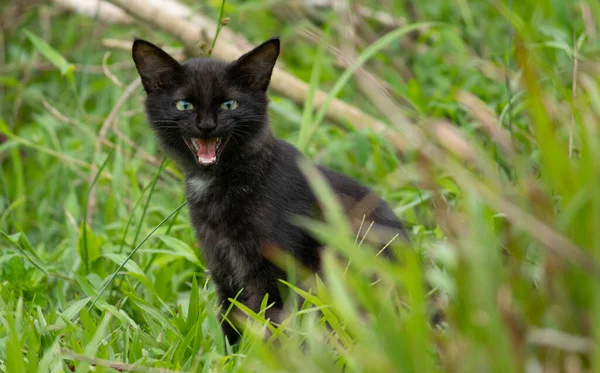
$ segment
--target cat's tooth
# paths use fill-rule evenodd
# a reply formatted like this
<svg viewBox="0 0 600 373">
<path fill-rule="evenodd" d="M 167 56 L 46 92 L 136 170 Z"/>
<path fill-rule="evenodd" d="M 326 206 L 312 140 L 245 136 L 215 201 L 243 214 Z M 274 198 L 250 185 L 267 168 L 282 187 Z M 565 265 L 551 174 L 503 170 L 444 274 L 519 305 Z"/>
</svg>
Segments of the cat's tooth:
<svg viewBox="0 0 600 373">
<path fill-rule="evenodd" d="M 193 148 L 195 149 L 195 143 L 193 139 L 194 138 L 188 138 L 186 141 L 186 142 L 188 145 L 188 147 L 191 143 L 192 147 Z"/>
</svg>

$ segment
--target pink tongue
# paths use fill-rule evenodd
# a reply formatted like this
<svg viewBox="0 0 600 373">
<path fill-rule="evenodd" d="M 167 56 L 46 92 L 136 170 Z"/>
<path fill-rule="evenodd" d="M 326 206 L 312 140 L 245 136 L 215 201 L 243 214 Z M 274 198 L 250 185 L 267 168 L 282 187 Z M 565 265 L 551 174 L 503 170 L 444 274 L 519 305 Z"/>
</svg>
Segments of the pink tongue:
<svg viewBox="0 0 600 373">
<path fill-rule="evenodd" d="M 197 155 L 199 160 L 204 160 L 208 161 L 213 159 L 215 157 L 216 149 L 216 139 L 198 139 L 197 142 L 198 148 Z"/>
</svg>

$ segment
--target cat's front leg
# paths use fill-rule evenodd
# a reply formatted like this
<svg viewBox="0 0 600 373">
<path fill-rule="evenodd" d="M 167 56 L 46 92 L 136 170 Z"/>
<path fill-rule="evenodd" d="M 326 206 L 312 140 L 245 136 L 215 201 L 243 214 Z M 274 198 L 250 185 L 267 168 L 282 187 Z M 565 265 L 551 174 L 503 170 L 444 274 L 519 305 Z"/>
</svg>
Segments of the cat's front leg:
<svg viewBox="0 0 600 373">
<path fill-rule="evenodd" d="M 231 315 L 227 315 L 227 319 L 225 319 L 226 314 L 231 305 L 230 299 L 234 299 L 236 296 L 236 292 L 232 284 L 233 280 L 226 270 L 220 268 L 211 272 L 216 289 L 218 304 L 219 302 L 221 308 L 218 317 L 224 336 L 228 339 L 230 344 L 236 343 L 239 339 L 240 335 L 230 323 L 230 321 L 233 322 Z M 232 306 L 231 310 L 232 314 L 236 308 Z"/>
<path fill-rule="evenodd" d="M 268 294 L 267 307 L 265 314 L 265 319 L 269 319 L 274 322 L 279 323 L 283 320 L 283 303 L 277 284 L 279 278 L 284 278 L 280 272 L 270 265 L 264 265 L 246 274 L 244 281 L 244 289 L 243 293 L 244 299 L 244 304 L 256 313 L 260 312 L 263 300 Z"/>
</svg>

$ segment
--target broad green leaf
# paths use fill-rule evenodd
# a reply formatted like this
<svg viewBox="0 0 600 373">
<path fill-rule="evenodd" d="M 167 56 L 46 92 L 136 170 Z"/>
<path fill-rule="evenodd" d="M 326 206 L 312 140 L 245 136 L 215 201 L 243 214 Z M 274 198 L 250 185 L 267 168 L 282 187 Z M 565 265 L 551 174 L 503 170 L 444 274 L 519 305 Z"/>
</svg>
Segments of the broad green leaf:
<svg viewBox="0 0 600 373">
<path fill-rule="evenodd" d="M 182 256 L 192 263 L 205 270 L 205 268 L 199 260 L 196 254 L 196 251 L 192 248 L 186 243 L 176 238 L 168 236 L 160 235 L 157 237 L 170 249 L 178 255 Z"/>
<path fill-rule="evenodd" d="M 82 309 L 91 301 L 92 297 L 88 297 L 81 300 L 75 302 L 65 310 L 59 314 L 60 318 L 56 323 L 57 325 L 62 326 L 66 326 L 66 323 L 74 320 L 79 314 Z"/>
<path fill-rule="evenodd" d="M 32 43 L 37 50 L 51 63 L 57 68 L 58 68 L 62 75 L 64 75 L 74 72 L 75 66 L 71 64 L 58 52 L 53 48 L 45 41 L 34 34 L 27 30 L 23 30 L 23 31 L 27 37 Z"/>
<path fill-rule="evenodd" d="M 127 257 L 123 254 L 111 253 L 105 253 L 101 255 L 109 259 L 118 265 L 125 263 L 125 268 L 129 271 L 141 275 L 145 276 L 143 271 L 136 262 L 130 259 L 126 262 Z"/>
</svg>

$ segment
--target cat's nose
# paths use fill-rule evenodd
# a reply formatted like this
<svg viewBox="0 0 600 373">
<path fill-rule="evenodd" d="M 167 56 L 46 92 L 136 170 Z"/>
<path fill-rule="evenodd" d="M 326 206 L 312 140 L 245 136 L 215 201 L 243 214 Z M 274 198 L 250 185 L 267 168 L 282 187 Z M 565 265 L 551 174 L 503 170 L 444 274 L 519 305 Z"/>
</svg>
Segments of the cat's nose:
<svg viewBox="0 0 600 373">
<path fill-rule="evenodd" d="M 216 128 L 217 124 L 214 120 L 207 118 L 203 120 L 198 122 L 197 125 L 198 129 L 204 132 L 208 132 Z"/>
</svg>

